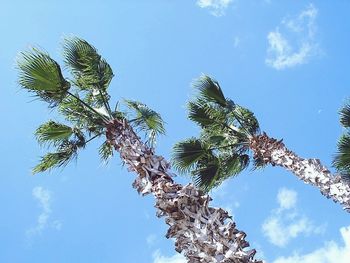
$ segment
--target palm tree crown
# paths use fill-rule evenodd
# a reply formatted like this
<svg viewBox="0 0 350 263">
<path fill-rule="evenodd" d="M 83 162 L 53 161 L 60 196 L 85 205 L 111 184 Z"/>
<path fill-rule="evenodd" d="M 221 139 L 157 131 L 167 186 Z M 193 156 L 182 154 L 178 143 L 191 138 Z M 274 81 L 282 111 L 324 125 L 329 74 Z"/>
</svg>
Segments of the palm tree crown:
<svg viewBox="0 0 350 263">
<path fill-rule="evenodd" d="M 114 75 L 110 66 L 94 47 L 84 40 L 76 37 L 65 38 L 63 45 L 63 53 L 64 63 L 70 74 L 70 79 L 64 77 L 60 65 L 45 52 L 36 48 L 20 53 L 17 62 L 19 73 L 19 85 L 30 92 L 40 99 L 48 103 L 49 107 L 54 108 L 62 115 L 65 121 L 62 123 L 50 120 L 39 126 L 35 133 L 36 138 L 41 145 L 49 146 L 53 150 L 42 157 L 38 165 L 33 168 L 33 173 L 43 172 L 55 167 L 63 167 L 77 157 L 78 150 L 83 148 L 91 141 L 105 134 L 107 124 L 115 118 L 125 119 L 135 128 L 144 132 L 148 139 L 148 143 L 152 147 L 155 141 L 156 135 L 165 133 L 163 121 L 160 115 L 140 102 L 128 100 L 124 101 L 126 111 L 120 110 L 117 103 L 113 110 L 110 104 L 110 96 L 108 92 L 108 88 Z M 113 155 L 113 148 L 105 138 L 99 149 L 99 153 L 102 159 L 106 161 Z"/>
<path fill-rule="evenodd" d="M 348 102 L 347 104 L 343 106 L 339 113 L 340 115 L 340 122 L 342 126 L 346 129 L 346 132 L 339 138 L 337 146 L 338 150 L 333 160 L 333 164 L 338 170 L 340 172 L 347 177 L 349 177 L 350 173 L 350 118 L 350 105 Z"/>
<path fill-rule="evenodd" d="M 350 136 L 349 129 L 340 139 L 338 145 L 338 152 L 334 159 L 334 165 L 340 174 L 333 174 L 317 159 L 306 159 L 299 156 L 287 148 L 281 140 L 277 140 L 264 133 L 260 133 L 258 122 L 253 113 L 247 109 L 240 106 L 224 96 L 219 84 L 208 76 L 202 76 L 193 84 L 198 91 L 197 97 L 188 103 L 188 117 L 202 128 L 199 138 L 191 138 L 180 142 L 175 145 L 173 151 L 173 163 L 179 172 L 191 172 L 196 184 L 205 191 L 208 191 L 229 177 L 237 175 L 249 166 L 249 160 L 253 161 L 253 168 L 259 168 L 269 164 L 273 166 L 278 166 L 290 171 L 301 180 L 318 188 L 322 194 L 336 202 L 341 203 L 346 211 L 350 211 L 350 186 L 349 182 L 350 166 Z M 341 123 L 345 128 L 350 129 L 350 106 L 346 105 L 340 112 Z"/>
<path fill-rule="evenodd" d="M 231 100 L 225 97 L 220 87 L 219 83 L 208 76 L 204 75 L 193 83 L 194 88 L 198 89 L 198 96 L 193 100 L 188 103 L 188 118 L 198 124 L 201 128 L 201 135 L 197 138 L 193 137 L 180 142 L 175 145 L 173 151 L 173 165 L 179 172 L 183 173 L 190 172 L 197 186 L 207 191 L 218 185 L 224 180 L 231 176 L 236 175 L 248 167 L 250 159 L 250 154 L 249 149 L 250 139 L 260 133 L 259 124 L 253 113 L 249 110 L 235 103 Z M 260 167 L 263 163 L 256 158 L 254 160 L 254 167 Z"/>
</svg>

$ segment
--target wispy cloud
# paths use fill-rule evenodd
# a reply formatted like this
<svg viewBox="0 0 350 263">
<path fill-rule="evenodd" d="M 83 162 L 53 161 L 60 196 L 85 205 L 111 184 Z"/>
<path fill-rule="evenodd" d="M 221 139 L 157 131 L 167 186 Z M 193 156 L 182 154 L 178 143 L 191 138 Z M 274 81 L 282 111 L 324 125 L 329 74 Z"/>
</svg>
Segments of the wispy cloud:
<svg viewBox="0 0 350 263">
<path fill-rule="evenodd" d="M 294 67 L 294 66 L 307 63 L 312 56 L 318 54 L 319 50 L 318 44 L 315 37 L 317 29 L 316 22 L 318 11 L 314 5 L 310 4 L 307 8 L 303 10 L 297 15 L 293 17 L 288 17 L 282 20 L 281 25 L 275 28 L 275 30 L 268 33 L 267 38 L 269 45 L 267 52 L 266 64 L 278 70 Z"/>
<path fill-rule="evenodd" d="M 46 228 L 51 227 L 56 230 L 60 230 L 62 226 L 62 223 L 58 220 L 53 221 L 51 222 L 49 221 L 51 213 L 52 213 L 51 205 L 52 197 L 52 193 L 48 190 L 42 187 L 38 186 L 33 188 L 32 193 L 33 198 L 37 200 L 40 208 L 41 212 L 38 217 L 36 225 L 27 230 L 26 233 L 27 236 L 30 237 L 34 235 L 41 234 Z"/>
<path fill-rule="evenodd" d="M 324 232 L 325 226 L 315 226 L 305 215 L 300 215 L 298 211 L 296 206 L 297 202 L 297 194 L 295 191 L 285 188 L 279 190 L 277 197 L 277 201 L 279 205 L 277 209 L 272 210 L 270 217 L 266 219 L 262 226 L 263 233 L 268 239 L 271 243 L 277 246 L 281 247 L 285 247 L 291 240 L 296 238 L 300 235 L 320 234 L 320 233 Z"/>
<path fill-rule="evenodd" d="M 158 250 L 153 253 L 153 263 L 186 263 L 187 261 L 184 256 L 180 254 L 176 254 L 172 256 L 168 257 L 161 255 L 160 251 Z"/>
<path fill-rule="evenodd" d="M 277 196 L 277 200 L 281 209 L 290 209 L 295 207 L 297 202 L 297 192 L 294 191 L 286 188 L 281 188 L 278 193 Z"/>
<path fill-rule="evenodd" d="M 350 226 L 339 229 L 343 240 L 344 245 L 342 244 L 338 244 L 333 241 L 328 242 L 322 247 L 312 252 L 307 254 L 301 255 L 295 252 L 292 256 L 286 257 L 281 257 L 272 262 L 275 263 L 313 263 L 317 262 L 332 263 L 348 263 L 350 258 Z"/>
<path fill-rule="evenodd" d="M 233 1 L 234 0 L 197 0 L 197 4 L 199 7 L 208 9 L 212 15 L 217 16 L 222 16 L 225 14 L 226 10 L 228 7 Z"/>
</svg>

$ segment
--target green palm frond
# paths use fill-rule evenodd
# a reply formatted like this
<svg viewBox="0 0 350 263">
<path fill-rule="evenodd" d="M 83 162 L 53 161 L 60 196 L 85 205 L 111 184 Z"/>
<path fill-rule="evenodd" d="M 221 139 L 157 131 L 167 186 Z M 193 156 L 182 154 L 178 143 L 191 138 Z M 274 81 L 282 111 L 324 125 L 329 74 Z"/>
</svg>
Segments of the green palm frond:
<svg viewBox="0 0 350 263">
<path fill-rule="evenodd" d="M 229 177 L 234 176 L 240 173 L 245 169 L 248 167 L 250 159 L 248 155 L 246 154 L 239 155 L 237 154 L 232 154 L 232 155 L 222 162 L 223 170 L 223 171 L 226 176 L 221 176 L 221 178 L 225 179 Z"/>
<path fill-rule="evenodd" d="M 113 155 L 113 147 L 109 142 L 105 141 L 99 148 L 99 154 L 101 158 L 104 162 L 108 162 L 108 161 Z"/>
<path fill-rule="evenodd" d="M 201 142 L 201 141 L 195 138 L 191 138 L 184 141 L 176 143 L 173 148 L 172 161 L 173 166 L 180 172 L 185 173 L 191 171 L 195 166 L 199 160 L 205 157 L 208 153 L 208 149 Z"/>
<path fill-rule="evenodd" d="M 193 121 L 195 122 L 203 128 L 206 128 L 211 127 L 211 128 L 224 126 L 226 122 L 226 113 L 223 111 L 214 107 L 211 105 L 207 104 L 201 100 L 196 100 L 198 101 L 192 101 L 188 103 L 188 118 Z"/>
<path fill-rule="evenodd" d="M 232 111 L 231 112 L 233 116 L 238 122 L 238 123 L 243 126 L 241 128 L 247 131 L 250 135 L 254 135 L 260 132 L 259 124 L 253 112 L 252 112 L 246 108 L 243 107 L 236 104 L 234 110 Z"/>
<path fill-rule="evenodd" d="M 63 53 L 65 64 L 70 70 L 74 78 L 74 84 L 82 90 L 88 91 L 85 100 L 92 105 L 99 107 L 104 106 L 110 115 L 112 113 L 108 102 L 110 97 L 107 93 L 107 89 L 114 75 L 110 65 L 98 53 L 97 49 L 84 40 L 76 37 L 65 38 L 63 45 Z"/>
<path fill-rule="evenodd" d="M 79 95 L 75 95 L 76 97 L 69 96 L 62 100 L 60 104 L 58 109 L 61 114 L 69 121 L 74 123 L 78 126 L 89 127 L 99 132 L 104 126 L 104 119 L 100 115 L 96 114 L 88 108 L 83 105 L 79 99 Z"/>
<path fill-rule="evenodd" d="M 341 123 L 343 127 L 348 128 L 350 127 L 350 104 L 346 104 L 340 111 L 339 113 L 340 115 L 340 123 Z"/>
<path fill-rule="evenodd" d="M 217 185 L 217 179 L 219 175 L 220 167 L 219 160 L 216 158 L 212 156 L 211 158 L 206 158 L 200 161 L 204 164 L 200 164 L 197 169 L 193 170 L 191 174 L 193 178 L 195 185 L 205 192 L 209 191 Z"/>
<path fill-rule="evenodd" d="M 222 182 L 230 177 L 237 175 L 247 168 L 249 164 L 249 156 L 245 154 L 239 155 L 240 154 L 229 153 L 231 154 L 212 155 L 207 155 L 199 161 L 195 169 L 193 169 L 191 173 L 194 179 L 195 184 L 203 190 L 207 192 L 216 187 L 220 185 Z"/>
<path fill-rule="evenodd" d="M 78 86 L 83 89 L 100 89 L 105 92 L 107 88 L 114 75 L 112 70 L 110 66 L 98 53 L 96 48 L 91 45 L 86 41 L 77 37 L 72 37 L 64 39 L 63 48 L 63 52 L 64 60 L 66 65 L 71 71 L 73 75 Z"/>
<path fill-rule="evenodd" d="M 48 121 L 37 128 L 35 134 L 37 141 L 41 144 L 48 143 L 46 144 L 52 145 L 50 144 L 56 145 L 62 143 L 62 142 L 67 140 L 72 136 L 74 132 L 73 128 L 70 127 L 66 125 L 52 121 Z"/>
<path fill-rule="evenodd" d="M 39 97 L 53 106 L 57 105 L 65 96 L 70 87 L 70 83 L 64 79 L 60 67 L 56 61 L 55 61 L 46 53 L 34 48 L 32 50 L 20 53 L 20 54 L 17 60 L 17 64 L 19 71 L 19 75 L 18 82 L 20 86 L 34 93 Z"/>
<path fill-rule="evenodd" d="M 222 146 L 226 144 L 227 144 L 227 137 L 220 135 L 213 135 L 209 134 L 208 138 L 207 138 L 210 145 L 217 146 Z M 207 134 L 203 134 L 204 136 Z"/>
<path fill-rule="evenodd" d="M 193 83 L 193 86 L 198 89 L 199 89 L 199 96 L 205 100 L 209 102 L 213 102 L 223 107 L 227 106 L 227 102 L 225 97 L 220 87 L 219 83 L 208 76 L 204 75 L 203 75 Z"/>
<path fill-rule="evenodd" d="M 333 161 L 333 165 L 341 172 L 346 172 L 344 173 L 350 174 L 350 134 L 346 134 L 342 135 L 338 142 L 337 149 L 338 147 L 338 152 L 337 152 Z"/>
<path fill-rule="evenodd" d="M 265 168 L 268 164 L 262 159 L 258 158 L 253 158 L 253 162 L 252 169 L 255 170 L 261 169 Z"/>
<path fill-rule="evenodd" d="M 156 136 L 160 134 L 165 134 L 164 122 L 161 117 L 158 113 L 151 109 L 146 105 L 140 102 L 136 101 L 129 100 L 125 100 L 126 106 L 134 112 L 135 117 L 129 122 L 134 126 L 145 132 L 149 137 L 149 141 L 152 146 L 155 141 Z"/>
<path fill-rule="evenodd" d="M 77 151 L 79 146 L 77 142 L 71 141 L 64 141 L 58 148 L 56 152 L 50 153 L 47 154 L 42 157 L 38 165 L 35 166 L 32 171 L 34 174 L 37 173 L 47 171 L 52 169 L 53 168 L 63 167 L 67 165 L 71 160 L 76 158 L 77 156 Z"/>
</svg>

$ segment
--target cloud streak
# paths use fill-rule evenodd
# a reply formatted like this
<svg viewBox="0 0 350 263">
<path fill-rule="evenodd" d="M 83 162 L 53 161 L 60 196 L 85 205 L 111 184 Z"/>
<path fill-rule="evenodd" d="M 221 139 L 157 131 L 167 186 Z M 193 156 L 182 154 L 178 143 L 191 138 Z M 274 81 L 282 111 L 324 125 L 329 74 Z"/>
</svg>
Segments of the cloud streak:
<svg viewBox="0 0 350 263">
<path fill-rule="evenodd" d="M 278 70 L 284 69 L 307 63 L 311 57 L 318 53 L 318 44 L 315 37 L 317 29 L 316 22 L 318 11 L 311 3 L 307 8 L 301 11 L 297 16 L 283 19 L 280 26 L 276 27 L 274 31 L 269 32 L 267 36 L 268 44 L 267 57 L 265 61 L 266 64 Z"/>
<path fill-rule="evenodd" d="M 300 235 L 320 234 L 320 233 L 324 232 L 324 226 L 317 227 L 305 216 L 299 214 L 296 208 L 297 200 L 297 194 L 295 191 L 285 188 L 279 190 L 277 196 L 277 200 L 279 207 L 271 211 L 271 215 L 264 222 L 262 226 L 263 234 L 267 237 L 269 241 L 276 246 L 281 247 L 285 247 L 291 240 L 296 238 Z"/>
<path fill-rule="evenodd" d="M 41 234 L 46 228 L 51 227 L 57 230 L 61 230 L 62 224 L 59 220 L 56 220 L 51 223 L 49 222 L 50 216 L 52 212 L 51 205 L 52 197 L 52 193 L 48 190 L 42 187 L 38 186 L 33 188 L 32 193 L 33 198 L 38 201 L 39 206 L 41 209 L 41 211 L 37 219 L 37 222 L 35 226 L 31 228 L 26 231 L 26 235 L 29 237 L 36 235 Z"/>
<path fill-rule="evenodd" d="M 348 263 L 350 256 L 350 226 L 346 227 L 341 227 L 340 231 L 344 245 L 337 243 L 333 241 L 328 242 L 322 247 L 310 253 L 302 255 L 295 253 L 291 256 L 287 257 L 281 257 L 276 259 L 273 263 L 312 263 L 316 262 L 331 263 Z"/>
<path fill-rule="evenodd" d="M 204 8 L 209 10 L 211 14 L 218 17 L 221 16 L 225 15 L 226 10 L 228 7 L 233 1 L 234 0 L 197 0 L 197 3 L 196 3 L 200 8 Z"/>
<path fill-rule="evenodd" d="M 168 257 L 161 255 L 160 251 L 158 250 L 153 253 L 153 263 L 186 263 L 187 261 L 184 256 L 180 254 L 176 254 L 172 256 Z"/>
</svg>

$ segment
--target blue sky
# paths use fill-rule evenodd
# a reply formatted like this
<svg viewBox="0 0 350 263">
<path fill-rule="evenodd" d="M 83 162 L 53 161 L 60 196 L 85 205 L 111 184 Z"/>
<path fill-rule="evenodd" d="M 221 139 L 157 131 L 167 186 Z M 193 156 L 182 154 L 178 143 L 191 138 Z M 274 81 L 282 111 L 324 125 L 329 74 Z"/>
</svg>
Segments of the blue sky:
<svg viewBox="0 0 350 263">
<path fill-rule="evenodd" d="M 186 261 L 175 254 L 173 241 L 165 239 L 166 226 L 163 220 L 155 217 L 152 197 L 140 197 L 131 186 L 134 176 L 123 169 L 117 156 L 105 167 L 100 164 L 95 144 L 81 152 L 77 162 L 70 165 L 65 169 L 32 176 L 30 171 L 45 150 L 39 148 L 32 134 L 36 127 L 49 118 L 58 118 L 41 102 L 35 101 L 16 85 L 15 56 L 33 44 L 42 47 L 61 63 L 60 44 L 64 36 L 74 35 L 84 38 L 97 47 L 116 73 L 110 89 L 113 101 L 123 98 L 140 100 L 161 113 L 166 122 L 167 135 L 158 140 L 157 153 L 169 158 L 172 145 L 181 139 L 196 135 L 199 131 L 186 117 L 185 104 L 194 93 L 189 84 L 202 73 L 209 74 L 220 82 L 226 96 L 254 111 L 264 131 L 276 138 L 283 138 L 287 146 L 303 157 L 318 158 L 329 167 L 336 148 L 336 141 L 342 132 L 336 113 L 350 95 L 349 53 L 350 39 L 349 35 L 350 23 L 348 13 L 350 1 L 213 0 L 91 1 L 23 1 L 2 1 L 0 12 L 0 27 L 2 34 L 0 57 L 1 123 L 0 230 L 0 262 L 100 262 L 181 263 Z M 310 262 L 345 263 L 350 256 L 350 217 L 340 206 L 326 199 L 315 189 L 297 180 L 295 176 L 279 168 L 269 167 L 259 172 L 247 171 L 213 191 L 214 203 L 231 211 L 239 228 L 247 233 L 247 239 L 259 252 L 259 257 L 274 263 Z M 178 177 L 178 182 L 187 183 L 190 179 Z"/>
</svg>

